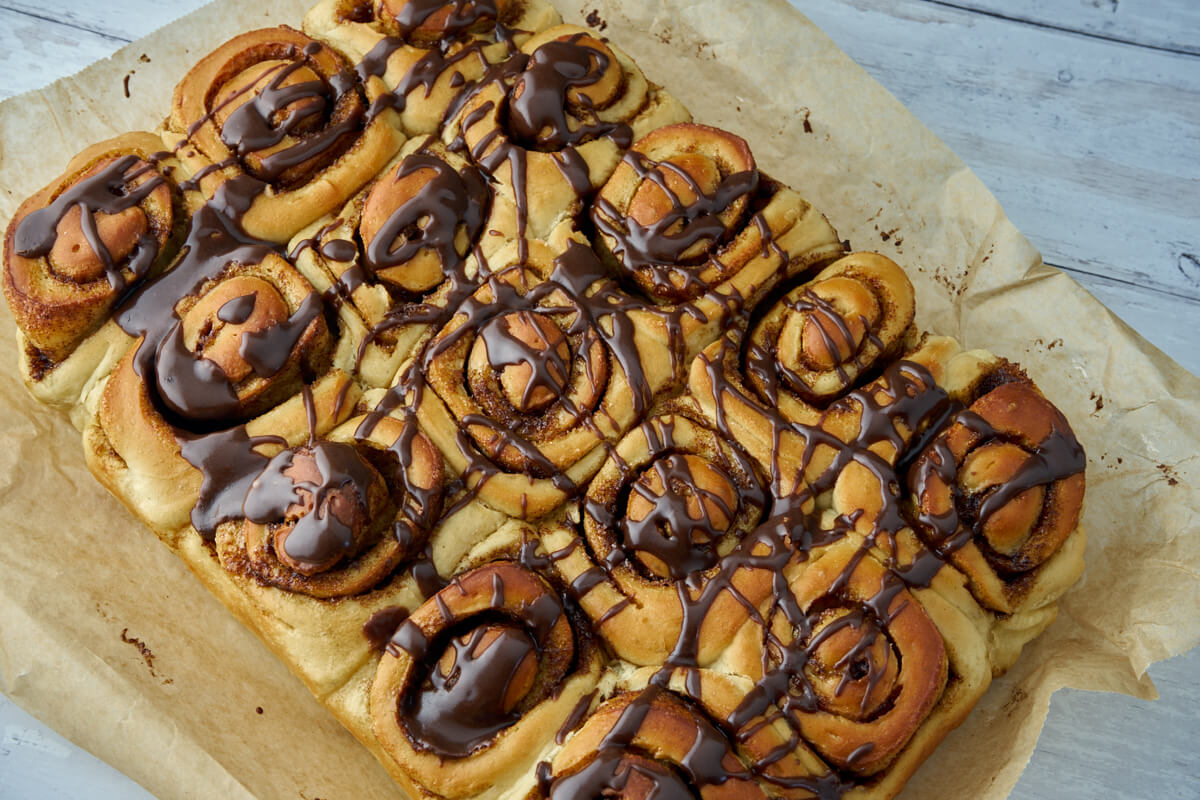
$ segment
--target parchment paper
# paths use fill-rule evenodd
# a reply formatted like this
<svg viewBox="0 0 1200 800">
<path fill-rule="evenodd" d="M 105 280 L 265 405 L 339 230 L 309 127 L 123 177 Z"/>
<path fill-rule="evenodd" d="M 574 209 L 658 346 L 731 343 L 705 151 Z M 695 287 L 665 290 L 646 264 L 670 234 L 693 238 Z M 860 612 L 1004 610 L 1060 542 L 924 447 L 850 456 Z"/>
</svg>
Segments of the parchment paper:
<svg viewBox="0 0 1200 800">
<path fill-rule="evenodd" d="M 676 93 L 700 120 L 746 136 L 761 166 L 815 202 L 856 249 L 877 249 L 905 265 L 917 289 L 919 325 L 1020 361 L 1071 421 L 1089 454 L 1087 576 L 1061 602 L 1061 616 L 919 772 L 905 797 L 1006 797 L 1032 752 L 1054 689 L 1064 686 L 1155 696 L 1145 667 L 1200 643 L 1200 382 L 1127 327 L 1071 279 L 1045 265 L 977 178 L 912 115 L 784 0 L 733 4 L 717 0 L 558 0 L 567 21 L 590 20 L 636 58 L 650 78 Z M 0 671 L 0 691 L 161 798 L 397 798 L 401 793 L 365 749 L 335 723 L 294 677 L 86 472 L 77 433 L 65 418 L 35 404 L 18 380 L 12 319 L 5 309 L 0 320 Z M 173 85 L 197 58 L 239 31 L 286 22 L 298 27 L 309 0 L 219 1 L 48 89 L 0 103 L 0 214 L 6 223 L 20 201 L 58 174 L 70 156 L 87 144 L 132 129 L 151 129 L 167 111 Z"/>
</svg>

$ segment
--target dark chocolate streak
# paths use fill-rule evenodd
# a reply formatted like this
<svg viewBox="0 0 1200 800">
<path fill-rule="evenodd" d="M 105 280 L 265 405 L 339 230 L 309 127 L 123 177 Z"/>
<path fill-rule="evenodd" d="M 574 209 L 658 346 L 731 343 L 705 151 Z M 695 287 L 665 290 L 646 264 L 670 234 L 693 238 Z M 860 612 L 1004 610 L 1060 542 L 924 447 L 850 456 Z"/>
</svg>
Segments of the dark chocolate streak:
<svg viewBox="0 0 1200 800">
<path fill-rule="evenodd" d="M 373 613 L 363 625 L 363 634 L 370 644 L 373 651 L 382 651 L 400 626 L 409 616 L 409 610 L 402 606 L 389 606 Z"/>
<path fill-rule="evenodd" d="M 285 449 L 273 458 L 254 481 L 244 500 L 243 509 L 246 519 L 261 524 L 282 523 L 292 505 L 302 502 L 301 492 L 309 494 L 312 508 L 295 522 L 282 545 L 283 551 L 295 562 L 315 569 L 355 555 L 358 545 L 351 522 L 338 515 L 332 501 L 337 493 L 347 493 L 366 509 L 368 488 L 377 475 L 350 444 L 318 440 L 304 448 L 305 455 L 312 458 L 322 479 L 318 482 L 298 481 L 287 473 L 297 452 Z"/>
<path fill-rule="evenodd" d="M 683 291 L 699 293 L 711 288 L 699 283 L 698 271 L 710 263 L 721 269 L 717 258 L 720 244 L 728 237 L 728 230 L 719 215 L 741 198 L 753 195 L 758 189 L 760 176 L 757 170 L 738 172 L 724 176 L 711 195 L 704 192 L 694 178 L 686 171 L 666 162 L 656 162 L 633 149 L 624 155 L 623 163 L 632 168 L 638 179 L 652 181 L 672 201 L 672 209 L 650 225 L 644 225 L 622 213 L 604 197 L 597 197 L 591 212 L 591 218 L 598 231 L 614 241 L 613 254 L 631 273 L 642 272 L 650 277 L 657 291 L 668 293 L 675 291 L 671 278 L 681 281 Z M 695 200 L 686 204 L 669 188 L 664 170 L 668 170 L 687 184 Z M 706 255 L 694 263 L 688 263 L 683 257 L 686 250 L 704 242 Z M 761 232 L 770 233 L 763 221 L 758 223 Z M 764 235 L 764 251 L 773 238 Z"/>
<path fill-rule="evenodd" d="M 166 180 L 153 165 L 133 169 L 142 160 L 134 154 L 119 157 L 92 176 L 76 182 L 60 194 L 47 206 L 37 209 L 21 220 L 16 229 L 15 248 L 17 255 L 28 258 L 41 258 L 50 253 L 58 237 L 57 226 L 73 207 L 81 210 L 81 227 L 89 246 L 102 259 L 109 284 L 118 293 L 126 288 L 127 282 L 122 270 L 128 270 L 135 282 L 145 276 L 158 256 L 159 244 L 151 229 L 140 237 L 126 264 L 117 264 L 99 235 L 95 215 L 99 213 L 114 215 L 137 206 Z M 152 176 L 137 186 L 130 185 L 137 178 L 148 173 Z"/>
<path fill-rule="evenodd" d="M 468 167 L 459 173 L 440 159 L 426 153 L 417 152 L 408 156 L 401 162 L 395 178 L 396 183 L 423 170 L 434 174 L 410 200 L 399 205 L 388 218 L 366 250 L 365 263 L 373 272 L 408 262 L 421 250 L 428 249 L 436 253 L 445 272 L 459 271 L 466 255 L 457 251 L 455 241 L 461 225 L 470 243 L 478 238 L 489 205 L 490 195 L 485 180 L 476 168 Z"/>
<path fill-rule="evenodd" d="M 627 546 L 640 552 L 651 554 L 668 566 L 674 579 L 681 579 L 709 568 L 717 561 L 715 542 L 724 532 L 702 508 L 697 518 L 688 509 L 688 498 L 695 498 L 704 503 L 713 504 L 722 510 L 727 518 L 732 518 L 737 509 L 728 507 L 723 498 L 702 488 L 687 461 L 677 453 L 653 461 L 651 467 L 664 491 L 661 495 L 654 494 L 636 482 L 631 490 L 653 504 L 652 511 L 643 518 L 635 521 L 626 515 L 618 523 Z M 709 463 L 708 468 L 726 478 L 718 466 Z"/>
<path fill-rule="evenodd" d="M 483 22 L 498 19 L 497 3 L 493 0 L 407 0 L 398 14 L 393 17 L 394 22 L 403 38 L 407 38 L 425 23 L 432 15 L 445 8 L 450 7 L 450 13 L 441 24 L 438 32 L 445 39 L 450 39 L 468 31 Z"/>
</svg>

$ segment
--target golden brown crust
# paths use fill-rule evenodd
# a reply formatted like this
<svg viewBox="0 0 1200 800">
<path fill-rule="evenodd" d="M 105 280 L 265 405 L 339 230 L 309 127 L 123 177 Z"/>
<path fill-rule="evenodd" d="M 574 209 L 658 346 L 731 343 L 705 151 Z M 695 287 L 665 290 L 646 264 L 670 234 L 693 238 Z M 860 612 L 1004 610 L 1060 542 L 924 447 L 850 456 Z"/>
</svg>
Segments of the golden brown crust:
<svg viewBox="0 0 1200 800">
<path fill-rule="evenodd" d="M 382 168 L 404 142 L 393 109 L 373 111 L 369 107 L 385 90 L 376 80 L 345 83 L 353 73 L 339 53 L 286 26 L 246 33 L 232 39 L 201 60 L 177 86 L 164 140 L 196 177 L 206 196 L 212 197 L 223 183 L 243 175 L 265 182 L 268 187 L 242 216 L 241 226 L 253 236 L 284 243 L 307 224 L 337 208 Z M 275 110 L 273 105 L 295 95 L 299 98 Z M 287 113 L 300 124 L 283 123 L 280 115 Z M 271 103 L 258 103 L 269 92 Z M 255 118 L 265 116 L 267 127 Z"/>
<path fill-rule="evenodd" d="M 370 692 L 370 712 L 375 736 L 403 773 L 425 792 L 448 798 L 470 797 L 512 776 L 531 771 L 534 760 L 572 709 L 595 685 L 601 666 L 588 632 L 573 622 L 554 589 L 539 576 L 514 563 L 500 561 L 463 574 L 409 616 L 380 661 Z M 455 682 L 429 682 L 430 671 L 470 670 L 470 665 L 485 662 L 497 636 L 516 649 L 515 679 L 492 684 L 472 697 L 465 685 L 455 692 Z M 454 720 L 475 733 L 466 752 L 446 752 L 443 737 L 454 736 L 439 729 Z M 494 713 L 495 719 L 477 716 L 480 709 Z M 537 667 L 530 670 L 526 659 L 533 656 Z M 510 676 L 504 671 L 492 678 Z"/>
<path fill-rule="evenodd" d="M 1022 375 L 1008 376 L 998 369 L 996 377 L 1004 382 L 971 403 L 968 415 L 959 417 L 917 461 L 911 481 L 919 530 L 932 546 L 953 549 L 949 559 L 970 578 L 973 593 L 986 607 L 1007 614 L 1054 599 L 1038 588 L 1039 572 L 1055 558 L 1079 524 L 1085 483 L 1083 458 L 1065 417 Z M 1053 460 L 1065 459 L 1071 463 L 1067 470 Z M 949 541 L 968 536 L 962 543 Z"/>
<path fill-rule="evenodd" d="M 597 709 L 554 759 L 546 798 L 597 796 L 621 790 L 620 797 L 649 799 L 664 794 L 675 796 L 685 786 L 704 800 L 754 800 L 768 795 L 749 777 L 750 773 L 734 753 L 728 741 L 704 716 L 672 693 L 655 688 L 618 695 Z"/>
<path fill-rule="evenodd" d="M 98 353 L 84 353 L 63 371 L 75 373 L 66 379 L 55 375 L 61 365 L 108 320 L 116 304 L 143 282 L 163 272 L 175 256 L 197 198 L 179 189 L 180 163 L 162 149 L 161 141 L 151 133 L 128 133 L 86 148 L 70 161 L 62 175 L 21 204 L 8 226 L 4 245 L 3 292 L 17 323 L 23 352 L 22 370 L 31 389 L 44 401 L 71 404 L 80 401 L 84 382 L 98 366 Z"/>
</svg>

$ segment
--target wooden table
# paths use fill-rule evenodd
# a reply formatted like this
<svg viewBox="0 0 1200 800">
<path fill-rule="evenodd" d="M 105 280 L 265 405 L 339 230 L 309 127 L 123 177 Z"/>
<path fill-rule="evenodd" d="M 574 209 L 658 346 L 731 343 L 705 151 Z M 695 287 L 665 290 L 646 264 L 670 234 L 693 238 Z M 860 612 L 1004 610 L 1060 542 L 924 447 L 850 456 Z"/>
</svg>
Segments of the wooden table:
<svg viewBox="0 0 1200 800">
<path fill-rule="evenodd" d="M 961 156 L 996 194 L 1014 222 L 1042 252 L 1046 261 L 1068 272 L 1134 328 L 1193 372 L 1200 372 L 1200 13 L 1199 0 L 791 0 Z M 1157 703 L 1067 690 L 1057 694 L 1033 759 L 1012 796 L 1015 800 L 1087 800 L 1100 797 L 1194 800 L 1200 795 L 1200 648 L 1150 669 L 1163 698 Z M 77 70 L 203 4 L 203 0 L 110 0 L 0 0 L 0 98 L 34 89 Z M 144 798 L 148 795 L 124 776 L 75 747 L 0 696 L 0 798 Z"/>
</svg>

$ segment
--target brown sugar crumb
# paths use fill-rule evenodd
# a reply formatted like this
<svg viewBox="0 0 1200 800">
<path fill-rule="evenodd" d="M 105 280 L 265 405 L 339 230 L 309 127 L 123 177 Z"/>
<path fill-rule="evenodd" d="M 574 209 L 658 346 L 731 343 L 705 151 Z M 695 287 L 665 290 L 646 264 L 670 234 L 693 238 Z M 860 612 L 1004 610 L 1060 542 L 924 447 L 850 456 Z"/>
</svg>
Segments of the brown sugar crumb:
<svg viewBox="0 0 1200 800">
<path fill-rule="evenodd" d="M 148 646 L 140 639 L 129 635 L 128 628 L 123 628 L 120 634 L 120 640 L 133 646 L 138 650 L 144 661 L 152 677 L 162 680 L 163 685 L 169 685 L 173 683 L 173 680 L 169 678 L 161 678 L 155 666 L 155 656 Z"/>
<path fill-rule="evenodd" d="M 1173 467 L 1166 464 L 1161 463 L 1157 465 L 1157 469 L 1162 473 L 1168 485 L 1173 487 L 1179 484 L 1178 476 Z"/>
<path fill-rule="evenodd" d="M 607 28 L 607 22 L 602 18 L 601 18 L 597 9 L 593 9 L 585 18 L 586 23 L 592 28 L 602 31 Z"/>
</svg>

